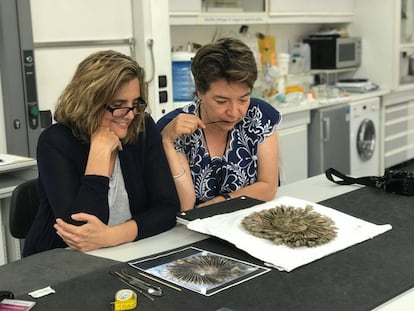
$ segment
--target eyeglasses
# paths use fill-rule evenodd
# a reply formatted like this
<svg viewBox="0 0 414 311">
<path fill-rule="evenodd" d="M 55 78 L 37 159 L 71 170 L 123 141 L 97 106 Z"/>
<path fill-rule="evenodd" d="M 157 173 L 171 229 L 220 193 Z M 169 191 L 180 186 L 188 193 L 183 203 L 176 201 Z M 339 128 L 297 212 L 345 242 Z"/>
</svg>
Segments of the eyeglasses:
<svg viewBox="0 0 414 311">
<path fill-rule="evenodd" d="M 136 103 L 134 106 L 130 107 L 112 107 L 108 105 L 104 105 L 105 109 L 112 113 L 112 116 L 116 118 L 121 118 L 125 116 L 132 110 L 135 116 L 144 112 L 147 106 L 147 104 L 143 98 L 139 97 L 138 99 L 137 97 Z"/>
</svg>

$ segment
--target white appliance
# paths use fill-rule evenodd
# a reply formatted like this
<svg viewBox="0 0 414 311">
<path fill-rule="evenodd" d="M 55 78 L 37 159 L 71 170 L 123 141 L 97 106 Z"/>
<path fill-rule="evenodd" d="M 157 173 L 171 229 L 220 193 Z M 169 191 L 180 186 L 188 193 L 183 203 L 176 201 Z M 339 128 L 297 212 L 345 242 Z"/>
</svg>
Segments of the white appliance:
<svg viewBox="0 0 414 311">
<path fill-rule="evenodd" d="M 367 79 L 344 79 L 337 82 L 336 83 L 336 87 L 344 89 L 346 91 L 354 93 L 364 93 L 376 90 L 378 89 L 378 86 Z"/>
<path fill-rule="evenodd" d="M 345 174 L 350 174 L 350 127 L 349 112 L 350 108 L 348 104 L 339 104 L 324 108 L 312 110 L 311 115 L 311 121 L 308 128 L 308 177 L 310 177 L 324 173 L 327 168 L 334 168 Z"/>
<path fill-rule="evenodd" d="M 371 175 L 380 176 L 380 146 L 379 142 L 380 102 L 379 97 L 375 97 L 345 104 L 342 104 L 320 109 L 313 110 L 311 114 L 311 122 L 308 129 L 308 176 L 311 177 L 325 172 L 325 170 L 331 167 L 336 169 L 343 173 L 358 177 Z"/>
<path fill-rule="evenodd" d="M 380 101 L 379 97 L 376 97 L 350 103 L 350 175 L 357 177 L 371 175 L 376 176 L 380 175 L 380 145 L 379 143 L 380 135 L 379 131 L 380 127 Z"/>
</svg>

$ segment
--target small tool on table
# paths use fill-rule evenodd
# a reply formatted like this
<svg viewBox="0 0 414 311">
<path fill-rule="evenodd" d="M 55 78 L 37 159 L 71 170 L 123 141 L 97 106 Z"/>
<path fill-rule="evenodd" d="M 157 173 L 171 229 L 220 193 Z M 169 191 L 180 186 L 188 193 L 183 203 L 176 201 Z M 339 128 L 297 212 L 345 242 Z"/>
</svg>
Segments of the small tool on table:
<svg viewBox="0 0 414 311">
<path fill-rule="evenodd" d="M 110 273 L 114 276 L 118 278 L 118 279 L 146 297 L 153 301 L 155 299 L 151 296 L 162 296 L 163 292 L 161 288 L 153 285 L 130 274 L 125 270 L 120 271 L 122 272 L 113 271 Z"/>
</svg>

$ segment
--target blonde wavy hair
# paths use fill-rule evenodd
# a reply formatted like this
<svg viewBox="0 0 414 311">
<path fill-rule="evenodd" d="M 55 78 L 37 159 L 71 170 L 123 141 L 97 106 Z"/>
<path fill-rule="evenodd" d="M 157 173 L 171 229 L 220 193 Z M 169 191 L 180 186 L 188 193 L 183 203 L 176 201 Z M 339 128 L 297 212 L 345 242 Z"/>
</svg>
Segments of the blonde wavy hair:
<svg viewBox="0 0 414 311">
<path fill-rule="evenodd" d="M 95 52 L 89 56 L 80 63 L 77 68 L 72 79 L 61 94 L 58 100 L 54 115 L 54 119 L 58 122 L 65 125 L 71 129 L 76 138 L 84 142 L 89 142 L 92 134 L 96 131 L 99 126 L 102 115 L 105 110 L 104 106 L 112 100 L 123 85 L 128 82 L 136 78 L 139 80 L 140 96 L 147 101 L 147 87 L 145 83 L 145 76 L 144 69 L 134 60 L 128 56 L 113 50 Z M 123 140 L 123 143 L 131 142 L 137 139 L 139 132 L 144 130 L 144 123 L 145 113 L 141 113 L 134 118 L 129 127 L 127 135 Z"/>
</svg>

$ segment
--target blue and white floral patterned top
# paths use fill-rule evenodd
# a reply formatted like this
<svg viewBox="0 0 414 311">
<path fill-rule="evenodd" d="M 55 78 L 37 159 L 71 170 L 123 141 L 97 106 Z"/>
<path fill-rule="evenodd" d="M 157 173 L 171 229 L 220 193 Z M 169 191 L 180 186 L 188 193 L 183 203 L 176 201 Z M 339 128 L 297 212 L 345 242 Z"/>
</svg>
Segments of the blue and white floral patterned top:
<svg viewBox="0 0 414 311">
<path fill-rule="evenodd" d="M 192 135 L 188 136 L 183 135 L 176 140 L 175 145 L 176 150 L 184 153 L 188 160 L 195 189 L 196 201 L 196 205 L 209 200 L 222 193 L 230 193 L 253 183 L 257 180 L 257 157 L 258 145 L 264 141 L 265 137 L 270 136 L 275 130 L 281 119 L 281 115 L 277 110 L 267 103 L 259 99 L 251 98 L 249 107 L 245 116 L 229 133 L 229 147 L 223 155 L 223 157 L 212 157 L 211 159 L 203 138 L 203 134 L 201 129 L 197 129 Z M 180 113 L 197 114 L 197 103 L 192 103 L 184 107 L 176 109 L 161 118 L 157 123 L 160 131 L 173 119 Z"/>
</svg>

